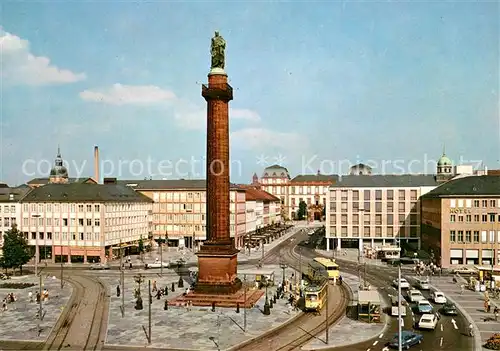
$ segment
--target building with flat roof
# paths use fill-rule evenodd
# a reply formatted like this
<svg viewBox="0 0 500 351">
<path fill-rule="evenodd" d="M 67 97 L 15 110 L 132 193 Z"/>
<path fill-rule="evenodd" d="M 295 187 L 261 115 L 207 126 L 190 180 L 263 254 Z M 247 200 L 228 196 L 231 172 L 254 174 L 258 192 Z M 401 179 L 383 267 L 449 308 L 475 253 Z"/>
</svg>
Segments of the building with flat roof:
<svg viewBox="0 0 500 351">
<path fill-rule="evenodd" d="M 19 201 L 30 189 L 24 186 L 18 187 L 10 187 L 4 183 L 0 183 L 0 249 L 3 245 L 3 238 L 5 233 L 9 230 L 15 225 L 18 225 L 21 211 L 21 207 Z"/>
<path fill-rule="evenodd" d="M 399 238 L 405 243 L 414 244 L 417 248 L 420 244 L 420 196 L 437 187 L 438 183 L 435 175 L 349 175 L 340 177 L 336 183 L 331 185 L 328 191 L 328 200 L 326 204 L 326 227 L 327 249 L 358 248 L 362 251 L 364 247 L 368 246 L 372 247 L 394 243 Z"/>
<path fill-rule="evenodd" d="M 106 258 L 113 255 L 113 248 L 118 249 L 120 243 L 124 246 L 136 245 L 141 238 L 147 239 L 150 234 L 151 222 L 152 200 L 128 187 L 114 184 L 59 183 L 46 185 L 34 188 L 20 199 L 20 221 L 18 225 L 19 229 L 28 240 L 28 244 L 38 250 L 40 259 L 48 259 L 54 262 L 105 262 Z"/>
<path fill-rule="evenodd" d="M 458 265 L 499 265 L 500 255 L 500 175 L 490 175 L 486 176 L 472 176 L 454 179 L 423 195 L 421 199 L 421 229 L 422 247 L 429 252 L 443 268 L 447 268 Z"/>
</svg>

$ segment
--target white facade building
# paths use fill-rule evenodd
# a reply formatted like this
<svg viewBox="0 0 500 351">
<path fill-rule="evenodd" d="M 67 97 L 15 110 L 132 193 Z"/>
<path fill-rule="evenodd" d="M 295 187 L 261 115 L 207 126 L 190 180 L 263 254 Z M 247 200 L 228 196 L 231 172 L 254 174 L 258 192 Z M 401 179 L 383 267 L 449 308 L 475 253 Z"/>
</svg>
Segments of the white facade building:
<svg viewBox="0 0 500 351">
<path fill-rule="evenodd" d="M 0 184 L 0 249 L 3 245 L 3 236 L 7 231 L 11 229 L 13 225 L 18 225 L 20 221 L 21 215 L 21 206 L 18 201 L 23 196 L 29 191 L 29 188 L 20 187 L 16 188 L 11 188 L 4 184 Z"/>
</svg>

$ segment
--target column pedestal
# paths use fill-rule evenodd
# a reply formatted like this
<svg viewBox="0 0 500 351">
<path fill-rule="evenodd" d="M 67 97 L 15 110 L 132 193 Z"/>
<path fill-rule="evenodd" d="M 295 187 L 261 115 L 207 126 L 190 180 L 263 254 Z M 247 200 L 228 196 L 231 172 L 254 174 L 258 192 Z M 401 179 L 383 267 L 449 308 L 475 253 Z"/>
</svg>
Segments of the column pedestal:
<svg viewBox="0 0 500 351">
<path fill-rule="evenodd" d="M 196 254 L 198 258 L 198 277 L 195 289 L 196 294 L 233 294 L 242 287 L 242 282 L 237 276 L 237 255 L 239 251 L 230 245 L 213 244 L 205 243 Z"/>
</svg>

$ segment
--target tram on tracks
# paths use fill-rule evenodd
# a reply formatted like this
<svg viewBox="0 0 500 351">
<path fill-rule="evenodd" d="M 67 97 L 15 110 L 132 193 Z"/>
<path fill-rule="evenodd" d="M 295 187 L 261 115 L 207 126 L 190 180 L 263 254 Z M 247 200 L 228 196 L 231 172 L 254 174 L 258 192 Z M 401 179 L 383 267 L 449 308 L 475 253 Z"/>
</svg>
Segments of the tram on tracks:
<svg viewBox="0 0 500 351">
<path fill-rule="evenodd" d="M 309 311 L 318 312 L 322 309 L 323 305 L 325 304 L 328 297 L 327 288 L 328 290 L 328 279 L 324 279 L 319 281 L 315 281 L 309 285 L 304 289 L 305 301 L 305 311 Z"/>
<path fill-rule="evenodd" d="M 323 267 L 326 270 L 328 277 L 329 280 L 334 280 L 334 282 L 338 281 L 340 276 L 340 273 L 339 266 L 334 259 L 331 259 L 323 257 L 315 257 L 313 261 L 317 263 Z"/>
</svg>

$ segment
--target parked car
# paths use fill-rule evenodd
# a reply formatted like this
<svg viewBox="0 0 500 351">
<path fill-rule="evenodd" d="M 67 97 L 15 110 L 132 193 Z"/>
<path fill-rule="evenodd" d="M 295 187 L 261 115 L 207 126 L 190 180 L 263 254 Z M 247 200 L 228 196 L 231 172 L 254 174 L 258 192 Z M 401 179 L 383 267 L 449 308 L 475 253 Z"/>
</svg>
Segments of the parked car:
<svg viewBox="0 0 500 351">
<path fill-rule="evenodd" d="M 477 270 L 473 268 L 467 267 L 463 266 L 465 267 L 460 267 L 453 270 L 453 273 L 456 274 L 469 275 L 476 274 L 477 272 Z"/>
<path fill-rule="evenodd" d="M 424 314 L 432 313 L 433 311 L 433 307 L 429 301 L 425 300 L 421 300 L 417 302 L 417 309 L 419 313 Z"/>
<path fill-rule="evenodd" d="M 423 339 L 423 335 L 419 334 L 409 331 L 404 330 L 401 335 L 402 341 L 402 345 L 401 345 L 403 349 L 408 349 L 411 347 L 422 343 Z M 399 338 L 398 334 L 395 334 L 391 341 L 389 343 L 389 347 L 397 349 L 399 348 Z"/>
<path fill-rule="evenodd" d="M 89 268 L 91 270 L 109 270 L 110 268 L 110 266 L 108 264 L 104 263 L 94 263 L 96 264 L 91 264 Z"/>
<path fill-rule="evenodd" d="M 144 268 L 147 269 L 161 268 L 163 266 L 164 268 L 168 268 L 170 264 L 171 263 L 161 262 L 156 262 L 154 263 L 145 263 Z"/>
<path fill-rule="evenodd" d="M 433 330 L 437 327 L 438 320 L 437 316 L 433 314 L 423 314 L 420 319 L 419 323 L 418 324 L 418 328 L 423 329 L 428 329 Z"/>
<path fill-rule="evenodd" d="M 399 282 L 400 284 L 402 289 L 408 289 L 410 288 L 410 284 L 409 283 L 406 279 L 402 278 L 401 278 Z M 393 284 L 397 289 L 398 285 L 398 279 L 394 279 L 396 280 L 393 280 Z"/>
<path fill-rule="evenodd" d="M 430 286 L 429 281 L 428 279 L 418 279 L 416 285 L 420 290 L 430 290 Z"/>
<path fill-rule="evenodd" d="M 421 300 L 425 300 L 425 298 L 419 290 L 417 290 L 413 289 L 409 291 L 408 296 L 409 296 L 410 302 L 417 302 Z"/>
<path fill-rule="evenodd" d="M 443 293 L 439 291 L 436 291 L 431 293 L 431 299 L 437 304 L 446 304 L 447 300 L 444 294 L 445 293 Z"/>
<path fill-rule="evenodd" d="M 445 315 L 452 316 L 456 316 L 458 313 L 456 308 L 455 305 L 449 302 L 448 302 L 444 304 L 444 305 L 441 309 L 441 313 Z"/>
</svg>

